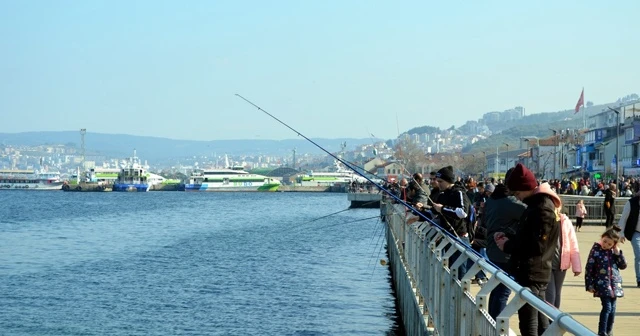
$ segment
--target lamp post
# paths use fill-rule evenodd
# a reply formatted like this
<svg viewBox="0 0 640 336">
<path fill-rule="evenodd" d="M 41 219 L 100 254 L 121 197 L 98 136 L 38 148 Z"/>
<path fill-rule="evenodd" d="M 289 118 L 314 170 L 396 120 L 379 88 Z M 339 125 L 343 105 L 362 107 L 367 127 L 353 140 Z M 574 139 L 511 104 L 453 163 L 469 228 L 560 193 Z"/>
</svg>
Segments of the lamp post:
<svg viewBox="0 0 640 336">
<path fill-rule="evenodd" d="M 482 151 L 484 160 L 483 174 L 483 178 L 486 178 L 487 162 L 486 151 Z"/>
<path fill-rule="evenodd" d="M 507 149 L 506 152 L 506 170 L 510 169 L 509 168 L 509 145 L 508 143 L 504 143 L 504 146 L 505 144 Z"/>
<path fill-rule="evenodd" d="M 551 130 L 553 132 L 554 140 L 554 150 L 553 155 L 554 155 L 553 174 L 553 179 L 556 179 L 556 175 L 557 159 L 557 154 L 556 156 L 558 144 L 558 139 L 557 135 L 558 131 L 554 129 L 548 129 Z"/>
<path fill-rule="evenodd" d="M 620 111 L 610 107 L 608 107 L 610 110 L 616 113 L 616 143 L 615 172 L 615 178 L 616 184 L 618 183 L 619 175 L 619 162 L 620 158 L 619 153 L 619 145 L 620 115 Z"/>
</svg>

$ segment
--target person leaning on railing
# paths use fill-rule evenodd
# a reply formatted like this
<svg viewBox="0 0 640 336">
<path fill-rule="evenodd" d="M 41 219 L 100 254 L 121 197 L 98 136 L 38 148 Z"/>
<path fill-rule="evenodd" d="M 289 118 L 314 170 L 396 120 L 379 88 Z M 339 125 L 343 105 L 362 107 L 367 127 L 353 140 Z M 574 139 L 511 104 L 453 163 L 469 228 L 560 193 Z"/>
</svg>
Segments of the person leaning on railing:
<svg viewBox="0 0 640 336">
<path fill-rule="evenodd" d="M 484 213 L 483 218 L 487 231 L 486 249 L 489 260 L 506 272 L 510 273 L 508 262 L 510 255 L 502 251 L 498 246 L 493 238 L 494 234 L 498 232 L 503 232 L 509 236 L 515 236 L 519 221 L 527 205 L 525 205 L 514 197 L 509 195 L 507 187 L 503 184 L 498 184 L 484 206 Z M 495 320 L 500 312 L 505 309 L 511 290 L 503 284 L 499 284 L 491 293 L 488 306 L 488 313 Z M 511 171 L 507 171 L 508 177 Z"/>
<path fill-rule="evenodd" d="M 551 275 L 551 263 L 560 234 L 560 218 L 558 210 L 561 206 L 561 200 L 548 183 L 543 183 L 537 186 L 537 182 L 532 172 L 519 162 L 506 182 L 508 188 L 514 195 L 518 199 L 525 203 L 527 207 L 520 219 L 516 234 L 510 236 L 503 232 L 497 232 L 494 236 L 497 246 L 505 252 L 510 254 L 509 267 L 514 278 L 521 286 L 529 288 L 533 294 L 542 300 L 545 300 L 545 294 Z M 529 304 L 525 304 L 518 312 L 521 336 L 534 336 L 541 335 L 550 323 L 547 317 Z"/>
</svg>

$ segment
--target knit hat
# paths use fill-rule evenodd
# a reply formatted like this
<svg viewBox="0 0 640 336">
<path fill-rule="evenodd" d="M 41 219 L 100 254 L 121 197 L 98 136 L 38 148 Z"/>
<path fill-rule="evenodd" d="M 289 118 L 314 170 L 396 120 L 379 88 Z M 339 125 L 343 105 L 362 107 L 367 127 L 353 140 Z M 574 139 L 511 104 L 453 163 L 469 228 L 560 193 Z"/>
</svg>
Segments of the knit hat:
<svg viewBox="0 0 640 336">
<path fill-rule="evenodd" d="M 450 183 L 454 183 L 455 176 L 454 175 L 452 166 L 448 166 L 441 168 L 436 174 L 436 178 L 439 178 L 445 181 Z"/>
<path fill-rule="evenodd" d="M 535 177 L 532 172 L 519 162 L 515 167 L 511 174 L 506 182 L 507 186 L 510 191 L 527 191 L 534 190 L 537 186 L 537 182 Z"/>
<path fill-rule="evenodd" d="M 485 186 L 485 190 L 486 192 L 490 192 L 493 193 L 495 189 L 495 186 L 492 184 L 490 183 Z"/>
</svg>

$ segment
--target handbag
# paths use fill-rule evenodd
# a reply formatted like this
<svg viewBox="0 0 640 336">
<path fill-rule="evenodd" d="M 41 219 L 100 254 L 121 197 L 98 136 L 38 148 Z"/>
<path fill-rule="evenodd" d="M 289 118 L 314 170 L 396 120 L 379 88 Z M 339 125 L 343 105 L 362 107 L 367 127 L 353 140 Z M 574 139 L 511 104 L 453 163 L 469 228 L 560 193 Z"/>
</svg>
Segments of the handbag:
<svg viewBox="0 0 640 336">
<path fill-rule="evenodd" d="M 622 280 L 619 269 L 617 267 L 613 268 L 611 264 L 611 259 L 613 258 L 609 258 L 609 261 L 612 274 L 612 287 L 614 295 L 617 298 L 624 297 L 624 291 L 622 285 Z"/>
</svg>

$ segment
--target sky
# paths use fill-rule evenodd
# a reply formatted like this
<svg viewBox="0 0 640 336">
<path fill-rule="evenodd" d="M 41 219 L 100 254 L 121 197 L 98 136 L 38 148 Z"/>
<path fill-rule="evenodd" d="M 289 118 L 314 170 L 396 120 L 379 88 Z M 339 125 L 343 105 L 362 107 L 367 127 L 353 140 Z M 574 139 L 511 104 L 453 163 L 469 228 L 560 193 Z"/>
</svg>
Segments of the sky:
<svg viewBox="0 0 640 336">
<path fill-rule="evenodd" d="M 33 1 L 0 0 L 0 132 L 80 130 L 196 140 L 256 139 L 295 139 L 296 133 L 234 95 L 240 94 L 309 138 L 393 138 L 414 127 L 427 125 L 445 128 L 481 117 L 483 113 L 524 106 L 527 114 L 573 109 L 584 86 L 586 99 L 600 105 L 631 93 L 640 93 L 640 19 L 640 1 L 401 1 L 348 0 L 304 1 L 97 1 Z"/>
</svg>

